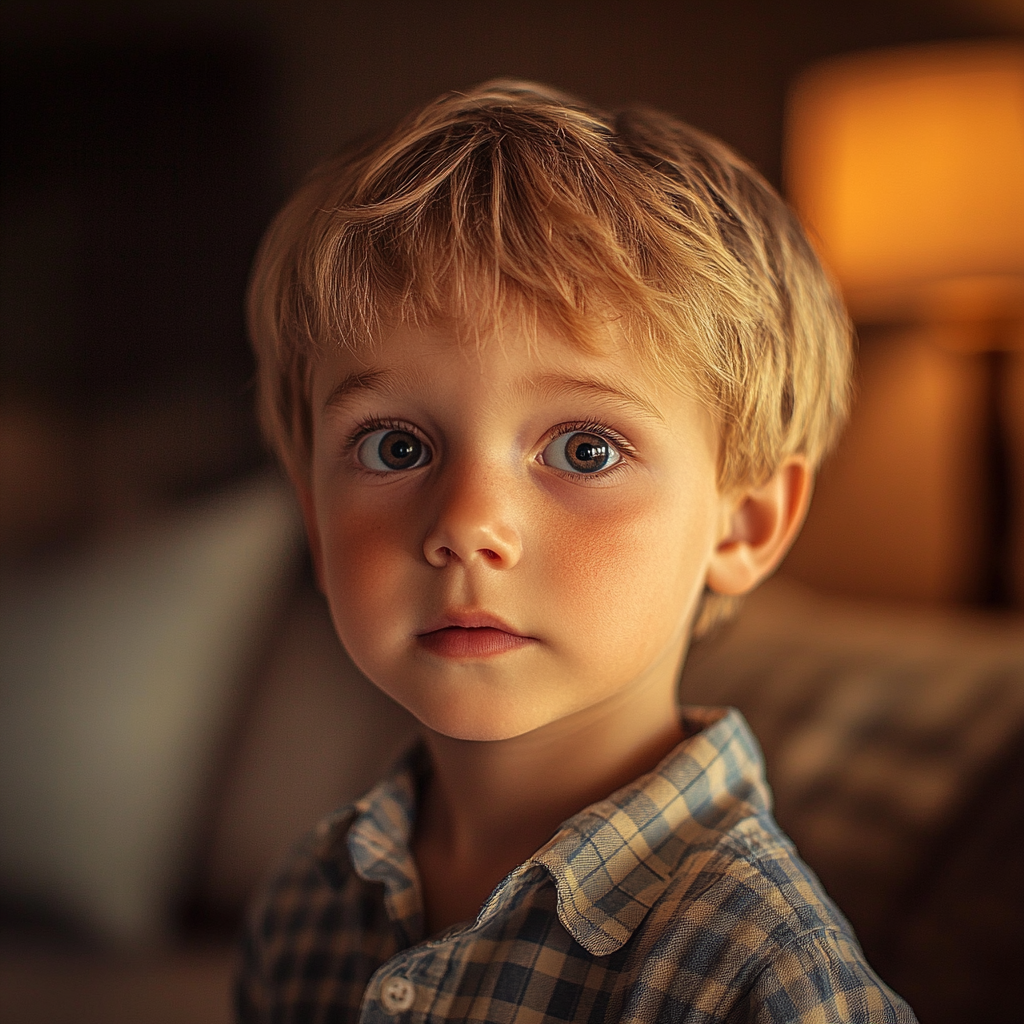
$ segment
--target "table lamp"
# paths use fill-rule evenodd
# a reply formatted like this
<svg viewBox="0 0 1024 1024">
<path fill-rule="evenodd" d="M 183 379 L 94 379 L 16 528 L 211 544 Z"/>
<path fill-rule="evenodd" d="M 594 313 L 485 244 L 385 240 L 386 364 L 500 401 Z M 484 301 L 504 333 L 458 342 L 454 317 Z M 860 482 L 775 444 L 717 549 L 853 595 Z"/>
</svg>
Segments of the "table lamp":
<svg viewBox="0 0 1024 1024">
<path fill-rule="evenodd" d="M 857 324 L 928 325 L 944 344 L 975 353 L 986 363 L 987 384 L 990 533 L 982 588 L 988 604 L 1007 604 L 1010 488 L 1006 430 L 999 418 L 1009 353 L 1024 350 L 1024 46 L 1006 41 L 940 44 L 851 55 L 822 63 L 805 72 L 793 86 L 788 109 L 784 171 L 787 192 L 844 291 L 852 315 Z"/>
</svg>

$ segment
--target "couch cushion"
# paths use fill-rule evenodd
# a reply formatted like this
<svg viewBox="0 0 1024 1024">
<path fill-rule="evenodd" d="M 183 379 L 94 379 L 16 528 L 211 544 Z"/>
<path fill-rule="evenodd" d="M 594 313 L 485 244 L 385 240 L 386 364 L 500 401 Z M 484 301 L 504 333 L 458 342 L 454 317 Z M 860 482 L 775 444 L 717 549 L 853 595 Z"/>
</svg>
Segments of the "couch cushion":
<svg viewBox="0 0 1024 1024">
<path fill-rule="evenodd" d="M 1019 762 L 1024 750 L 1024 619 L 973 612 L 910 610 L 827 598 L 780 579 L 768 584 L 750 600 L 737 622 L 693 650 L 681 682 L 684 701 L 734 704 L 745 713 L 764 748 L 779 821 L 854 924 L 872 962 L 926 1020 L 1001 1019 L 1000 1000 L 1009 999 L 1007 961 L 1024 908 L 1020 888 L 1008 883 L 1009 865 L 1020 845 L 1010 845 L 1024 822 L 1024 792 Z"/>
</svg>

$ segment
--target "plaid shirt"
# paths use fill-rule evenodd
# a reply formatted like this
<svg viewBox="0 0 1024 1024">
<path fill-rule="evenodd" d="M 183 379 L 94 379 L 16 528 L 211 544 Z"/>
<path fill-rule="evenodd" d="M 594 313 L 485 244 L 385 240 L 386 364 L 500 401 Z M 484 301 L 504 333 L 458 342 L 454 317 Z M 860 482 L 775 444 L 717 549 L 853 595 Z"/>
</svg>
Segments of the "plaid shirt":
<svg viewBox="0 0 1024 1024">
<path fill-rule="evenodd" d="M 544 847 L 507 877 L 486 901 L 476 920 L 427 937 L 410 845 L 417 791 L 430 768 L 419 746 L 367 796 L 322 822 L 254 909 L 237 994 L 240 1021 L 278 1024 L 405 1021 L 554 1022 L 836 1022 L 912 1024 L 913 1012 L 870 970 L 849 926 L 774 822 L 757 744 L 739 712 L 689 708 L 682 713 L 689 737 L 651 773 L 570 818 Z"/>
</svg>

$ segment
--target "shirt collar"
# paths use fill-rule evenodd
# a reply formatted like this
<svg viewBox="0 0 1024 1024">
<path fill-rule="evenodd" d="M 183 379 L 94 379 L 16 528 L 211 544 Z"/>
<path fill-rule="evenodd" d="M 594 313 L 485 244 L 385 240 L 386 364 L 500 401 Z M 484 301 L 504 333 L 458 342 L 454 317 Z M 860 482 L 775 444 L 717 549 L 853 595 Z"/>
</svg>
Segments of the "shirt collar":
<svg viewBox="0 0 1024 1024">
<path fill-rule="evenodd" d="M 319 823 L 314 853 L 326 878 L 337 887 L 342 881 L 341 866 L 350 861 L 357 874 L 367 881 L 384 885 L 384 902 L 389 917 L 400 933 L 405 945 L 411 945 L 423 940 L 425 928 L 421 893 L 411 850 L 417 803 L 422 787 L 430 772 L 429 754 L 421 740 L 397 761 L 389 773 L 362 798 L 342 808 Z"/>
<path fill-rule="evenodd" d="M 736 822 L 771 808 L 759 748 L 740 712 L 730 709 L 686 707 L 679 714 L 688 737 L 652 771 L 566 821 L 555 836 L 512 875 L 527 878 L 530 864 L 544 867 L 556 883 L 559 920 L 576 941 L 594 955 L 606 955 L 619 949 L 631 936 L 695 847 L 712 845 Z M 354 869 L 365 880 L 384 884 L 387 913 L 411 945 L 423 937 L 422 903 L 410 848 L 418 794 L 430 768 L 426 748 L 418 743 L 369 794 L 320 823 L 316 853 L 327 878 L 336 881 L 345 846 Z M 480 920 L 490 917 L 509 890 L 504 884 L 483 907 Z"/>
<path fill-rule="evenodd" d="M 565 822 L 560 832 L 530 860 L 546 867 L 557 885 L 559 919 L 575 940 L 594 955 L 606 955 L 619 949 L 630 937 L 696 846 L 715 845 L 721 835 L 740 820 L 770 809 L 770 798 L 759 748 L 742 715 L 734 709 L 682 708 L 681 719 L 689 736 L 652 771 Z"/>
</svg>

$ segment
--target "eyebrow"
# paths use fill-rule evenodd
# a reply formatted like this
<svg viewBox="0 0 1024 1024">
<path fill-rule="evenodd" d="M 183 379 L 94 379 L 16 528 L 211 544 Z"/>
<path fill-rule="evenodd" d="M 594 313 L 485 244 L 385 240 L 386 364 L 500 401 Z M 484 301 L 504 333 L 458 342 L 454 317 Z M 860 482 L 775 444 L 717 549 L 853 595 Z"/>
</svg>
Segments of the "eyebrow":
<svg viewBox="0 0 1024 1024">
<path fill-rule="evenodd" d="M 577 378 L 564 376 L 557 374 L 544 374 L 530 379 L 532 386 L 552 396 L 568 396 L 613 398 L 617 403 L 634 407 L 652 418 L 663 421 L 664 417 L 657 407 L 641 395 L 627 388 L 614 386 L 607 382 L 590 378 Z"/>
<path fill-rule="evenodd" d="M 551 396 L 599 397 L 630 406 L 655 419 L 663 422 L 664 418 L 655 405 L 642 396 L 627 388 L 614 386 L 607 382 L 591 378 L 577 378 L 554 373 L 547 373 L 529 378 L 529 386 Z M 396 374 L 392 371 L 379 369 L 358 371 L 349 374 L 333 388 L 324 403 L 325 409 L 342 406 L 350 395 L 361 391 L 385 393 L 393 389 L 396 383 Z"/>
<path fill-rule="evenodd" d="M 324 403 L 324 410 L 343 405 L 347 397 L 359 391 L 380 392 L 386 392 L 394 385 L 394 374 L 385 370 L 365 370 L 351 373 L 333 388 Z"/>
</svg>

